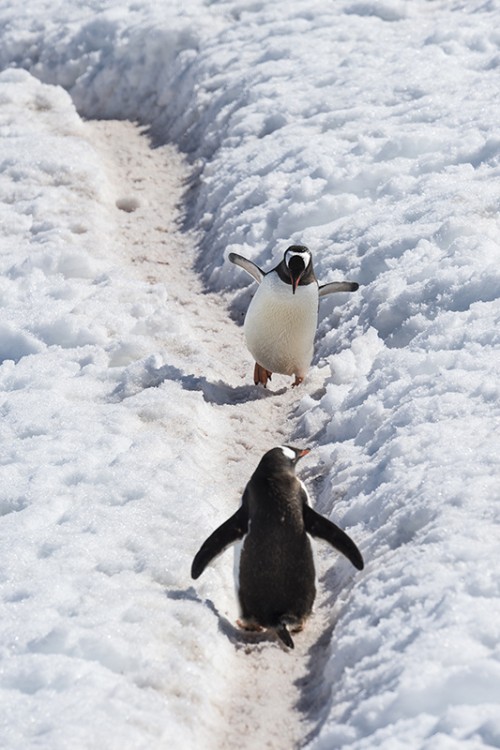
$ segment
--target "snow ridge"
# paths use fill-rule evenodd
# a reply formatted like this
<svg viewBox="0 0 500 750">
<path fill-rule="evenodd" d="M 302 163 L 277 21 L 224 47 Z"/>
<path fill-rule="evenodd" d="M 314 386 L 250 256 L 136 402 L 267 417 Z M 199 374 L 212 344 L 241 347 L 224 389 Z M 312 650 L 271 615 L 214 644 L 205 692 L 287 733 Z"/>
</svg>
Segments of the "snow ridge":
<svg viewBox="0 0 500 750">
<path fill-rule="evenodd" d="M 37 0 L 20 8 L 5 2 L 1 9 L 1 233 L 0 322 L 2 571 L 1 682 L 5 745 L 25 748 L 47 739 L 52 747 L 66 747 L 68 735 L 84 743 L 150 748 L 167 738 L 186 748 L 221 738 L 220 698 L 232 687 L 225 666 L 244 656 L 232 642 L 233 597 L 225 558 L 195 588 L 183 576 L 201 539 L 224 518 L 264 449 L 259 409 L 265 410 L 268 436 L 299 440 L 315 448 L 300 474 L 312 486 L 318 509 L 348 528 L 363 550 L 368 567 L 353 580 L 341 562 L 320 571 L 325 593 L 318 601 L 318 636 L 298 685 L 307 727 L 292 727 L 286 741 L 301 736 L 312 748 L 495 747 L 500 743 L 498 632 L 500 589 L 493 561 L 498 551 L 499 281 L 498 3 L 281 1 L 266 4 L 235 0 L 159 5 L 143 0 L 126 7 L 114 0 L 101 0 L 82 6 Z M 248 362 L 236 326 L 229 326 L 220 298 L 239 322 L 253 289 L 224 258 L 232 249 L 268 268 L 292 241 L 310 246 L 321 281 L 350 278 L 362 285 L 355 296 L 322 301 L 312 376 L 300 393 L 258 393 L 247 382 Z M 173 140 L 190 158 L 186 224 L 196 229 L 199 252 L 193 261 L 204 285 L 191 296 L 178 291 L 177 258 L 187 253 L 182 242 L 168 250 L 164 222 L 155 221 L 146 243 L 160 256 L 152 263 L 133 227 L 145 205 L 135 191 L 113 183 L 75 110 L 86 116 L 130 118 L 148 126 L 157 146 Z M 123 220 L 136 241 L 134 271 L 112 239 Z M 259 641 L 255 652 L 282 659 L 274 644 Z M 224 330 L 223 350 L 212 352 L 214 336 Z M 177 262 L 164 264 L 163 250 Z"/>
</svg>

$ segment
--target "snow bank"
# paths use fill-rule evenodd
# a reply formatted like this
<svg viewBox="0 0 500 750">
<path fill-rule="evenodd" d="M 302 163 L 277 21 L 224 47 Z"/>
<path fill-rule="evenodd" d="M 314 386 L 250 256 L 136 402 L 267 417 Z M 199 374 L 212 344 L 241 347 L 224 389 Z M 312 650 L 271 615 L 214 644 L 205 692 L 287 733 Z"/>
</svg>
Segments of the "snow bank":
<svg viewBox="0 0 500 750">
<path fill-rule="evenodd" d="M 197 602 L 195 593 L 182 597 L 192 552 L 198 541 L 196 518 L 210 488 L 190 485 L 190 477 L 199 473 L 200 457 L 210 455 L 206 442 L 217 444 L 202 394 L 191 391 L 180 397 L 183 387 L 162 373 L 163 390 L 152 387 L 163 364 L 160 347 L 154 352 L 154 331 L 168 331 L 173 342 L 179 329 L 163 286 L 137 281 L 119 268 L 117 250 L 112 240 L 117 230 L 110 207 L 113 190 L 68 95 L 59 88 L 44 86 L 22 70 L 0 73 L 2 218 L 0 383 L 2 419 L 0 505 L 2 619 L 0 627 L 2 724 L 0 745 L 8 748 L 90 746 L 149 748 L 168 737 L 171 747 L 196 746 L 209 725 L 217 725 L 217 695 L 224 691 L 223 670 L 215 664 L 210 673 L 212 692 L 207 692 L 203 677 L 208 656 L 223 664 L 232 645 L 216 638 L 216 619 Z M 202 726 L 191 721 L 193 706 L 205 717 Z"/>
<path fill-rule="evenodd" d="M 173 140 L 190 154 L 198 176 L 188 205 L 190 224 L 202 230 L 198 267 L 209 289 L 234 289 L 247 283 L 223 257 L 233 249 L 268 267 L 292 241 L 310 246 L 322 282 L 346 277 L 362 284 L 358 294 L 323 301 L 315 362 L 323 385 L 304 393 L 296 412 L 295 437 L 314 444 L 324 479 L 316 499 L 321 512 L 334 514 L 361 544 L 368 566 L 351 590 L 348 580 L 323 678 L 330 696 L 323 723 L 309 743 L 313 748 L 479 747 L 500 745 L 498 628 L 499 580 L 493 564 L 498 550 L 498 375 L 499 203 L 498 4 L 307 2 L 248 3 L 237 0 L 206 5 L 195 1 L 167 10 L 140 1 L 126 10 L 111 1 L 84 8 L 33 3 L 20 11 L 5 5 L 1 65 L 25 67 L 45 82 L 63 84 L 85 116 L 132 118 L 149 124 L 158 142 Z M 210 407 L 194 391 L 179 398 L 179 383 L 136 392 L 118 404 L 108 398 L 114 374 L 101 366 L 112 355 L 109 330 L 131 337 L 129 367 L 145 356 L 151 341 L 133 333 L 138 307 L 105 260 L 106 186 L 68 97 L 58 88 L 40 87 L 21 72 L 7 72 L 2 79 L 16 151 L 2 153 L 2 175 L 12 202 L 3 208 L 6 255 L 0 291 L 12 318 L 2 321 L 8 444 L 14 452 L 8 523 L 13 523 L 39 485 L 47 495 L 54 481 L 55 550 L 26 559 L 24 541 L 37 517 L 8 531 L 9 559 L 40 576 L 33 588 L 13 590 L 13 606 L 27 605 L 32 623 L 20 648 L 22 658 L 38 666 L 32 683 L 15 664 L 7 689 L 19 691 L 7 706 L 15 728 L 42 687 L 49 694 L 69 677 L 44 658 L 56 642 L 62 658 L 97 658 L 96 633 L 111 636 L 89 613 L 87 638 L 53 630 L 43 608 L 47 559 L 75 565 L 70 547 L 56 547 L 67 515 L 104 554 L 103 568 L 118 566 L 127 586 L 134 586 L 136 567 L 150 571 L 149 607 L 159 606 L 166 584 L 160 537 L 174 540 L 173 559 L 189 564 L 185 541 L 173 535 L 174 519 L 165 520 L 165 535 L 127 500 L 136 467 L 144 460 L 159 479 L 153 488 L 138 482 L 134 491 L 147 508 L 168 476 L 163 442 L 137 427 L 142 412 L 169 415 L 174 403 L 182 420 Z M 215 627 L 194 601 L 171 599 L 171 632 L 179 633 L 179 651 L 150 654 L 144 634 L 128 615 L 119 590 L 109 606 L 122 607 L 123 638 L 138 643 L 137 680 L 125 688 L 133 692 L 141 680 L 169 680 L 186 663 L 187 679 L 177 679 L 169 714 L 145 730 L 157 737 L 170 719 L 184 741 L 190 704 L 199 700 L 205 659 L 218 688 L 218 660 L 228 656 L 228 642 L 215 636 L 196 659 L 197 627 Z M 53 419 L 63 426 L 70 465 L 58 464 L 61 448 L 50 448 L 57 476 L 40 468 L 35 447 L 45 440 Z M 124 522 L 116 553 L 106 550 L 105 518 L 110 502 L 124 503 Z M 170 315 L 162 303 L 162 289 L 133 288 L 152 315 Z M 29 107 L 44 154 L 19 129 L 19 106 Z M 97 443 L 105 454 L 107 467 L 72 468 Z M 193 463 L 213 434 L 181 436 Z M 97 502 L 103 524 L 69 509 L 79 502 Z M 78 391 L 79 373 L 101 362 L 98 376 Z M 193 504 L 205 519 L 212 513 L 202 489 Z M 241 312 L 248 298 L 246 287 L 233 298 L 233 311 Z M 101 601 L 111 596 L 102 581 L 89 596 Z M 119 652 L 115 669 L 117 712 L 121 709 Z M 100 682 L 94 675 L 87 694 L 98 704 Z M 129 746 L 140 747 L 145 736 L 140 726 Z M 131 368 L 112 383 L 126 389 Z M 176 481 L 187 482 L 190 465 L 175 473 Z M 134 457 L 125 476 L 124 444 Z M 85 595 L 72 590 L 60 608 Z M 82 550 L 82 586 L 90 586 Z M 31 289 L 37 289 L 35 310 L 29 310 Z M 99 410 L 102 435 L 90 415 Z M 204 411 L 201 423 L 214 422 Z"/>
</svg>

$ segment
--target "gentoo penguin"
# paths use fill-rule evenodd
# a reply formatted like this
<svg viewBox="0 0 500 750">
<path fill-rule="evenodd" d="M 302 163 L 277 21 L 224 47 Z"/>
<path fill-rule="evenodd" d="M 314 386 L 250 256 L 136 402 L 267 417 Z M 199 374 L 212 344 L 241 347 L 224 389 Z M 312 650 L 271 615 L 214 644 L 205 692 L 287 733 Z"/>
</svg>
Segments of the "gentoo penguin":
<svg viewBox="0 0 500 750">
<path fill-rule="evenodd" d="M 295 474 L 297 460 L 311 452 L 288 446 L 281 446 L 266 452 L 244 490 L 241 507 L 206 539 L 193 560 L 191 574 L 194 579 L 198 578 L 210 561 L 239 539 L 243 539 L 239 565 L 238 595 L 241 613 L 238 625 L 247 630 L 273 629 L 286 646 L 293 649 L 294 643 L 286 626 L 291 626 L 293 632 L 300 631 L 311 612 L 315 596 L 315 571 L 311 546 L 308 534 L 326 541 L 346 556 L 357 569 L 364 569 L 363 559 L 356 545 L 344 531 L 310 507 L 305 487 Z"/>
<path fill-rule="evenodd" d="M 360 285 L 352 282 L 333 282 L 319 286 L 313 268 L 311 253 L 307 247 L 300 245 L 292 245 L 286 249 L 283 259 L 278 265 L 266 273 L 251 261 L 235 253 L 228 254 L 229 260 L 239 266 L 255 279 L 259 286 L 248 308 L 244 323 L 244 332 L 248 349 L 255 359 L 254 382 L 266 385 L 274 372 L 296 376 L 292 386 L 297 386 L 303 381 L 312 359 L 314 339 L 318 320 L 319 298 L 335 292 L 356 291 Z"/>
</svg>

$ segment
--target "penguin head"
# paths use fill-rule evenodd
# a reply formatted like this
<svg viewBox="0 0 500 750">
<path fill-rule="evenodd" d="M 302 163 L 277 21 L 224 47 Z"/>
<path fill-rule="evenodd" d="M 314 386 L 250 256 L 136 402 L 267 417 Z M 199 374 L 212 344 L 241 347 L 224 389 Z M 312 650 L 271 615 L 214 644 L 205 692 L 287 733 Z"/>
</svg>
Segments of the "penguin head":
<svg viewBox="0 0 500 750">
<path fill-rule="evenodd" d="M 292 292 L 295 294 L 296 289 L 302 279 L 306 276 L 313 275 L 312 268 L 312 257 L 310 251 L 306 246 L 298 245 L 291 245 L 285 252 L 283 260 L 292 286 Z"/>
<path fill-rule="evenodd" d="M 286 445 L 284 445 L 272 449 L 264 454 L 259 464 L 258 469 L 268 474 L 273 474 L 277 472 L 295 472 L 295 467 L 299 459 L 310 453 L 310 449 L 301 449 Z"/>
<path fill-rule="evenodd" d="M 297 463 L 299 459 L 310 453 L 310 448 L 301 449 L 286 445 L 279 447 L 285 459 L 289 461 L 293 466 Z"/>
</svg>

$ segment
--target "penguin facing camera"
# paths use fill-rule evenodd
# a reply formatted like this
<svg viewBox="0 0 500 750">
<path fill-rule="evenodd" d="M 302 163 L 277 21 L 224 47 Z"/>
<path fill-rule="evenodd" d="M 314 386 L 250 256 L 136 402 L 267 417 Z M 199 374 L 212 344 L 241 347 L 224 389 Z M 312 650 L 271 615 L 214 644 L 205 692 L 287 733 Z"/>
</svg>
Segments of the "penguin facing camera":
<svg viewBox="0 0 500 750">
<path fill-rule="evenodd" d="M 192 563 L 191 574 L 194 579 L 198 578 L 210 562 L 234 542 L 243 539 L 239 565 L 238 595 L 241 613 L 238 625 L 247 630 L 271 629 L 289 649 L 295 647 L 288 626 L 294 633 L 302 630 L 306 620 L 311 613 L 316 592 L 314 563 L 309 535 L 326 541 L 349 559 L 359 571 L 364 567 L 362 555 L 350 537 L 336 525 L 310 508 L 305 487 L 295 474 L 295 467 L 299 459 L 311 452 L 288 446 L 280 446 L 265 453 L 245 488 L 240 508 L 208 537 L 197 553 Z"/>
<path fill-rule="evenodd" d="M 354 282 L 335 282 L 319 285 L 314 273 L 311 253 L 307 247 L 300 245 L 292 245 L 286 249 L 282 262 L 268 272 L 263 271 L 251 261 L 236 253 L 229 253 L 228 259 L 246 271 L 259 285 L 247 311 L 244 323 L 244 332 L 248 349 L 255 359 L 254 383 L 266 386 L 274 372 L 296 376 L 292 386 L 297 386 L 303 381 L 312 360 L 314 340 L 318 321 L 319 299 L 332 293 L 356 291 L 360 286 Z"/>
</svg>

